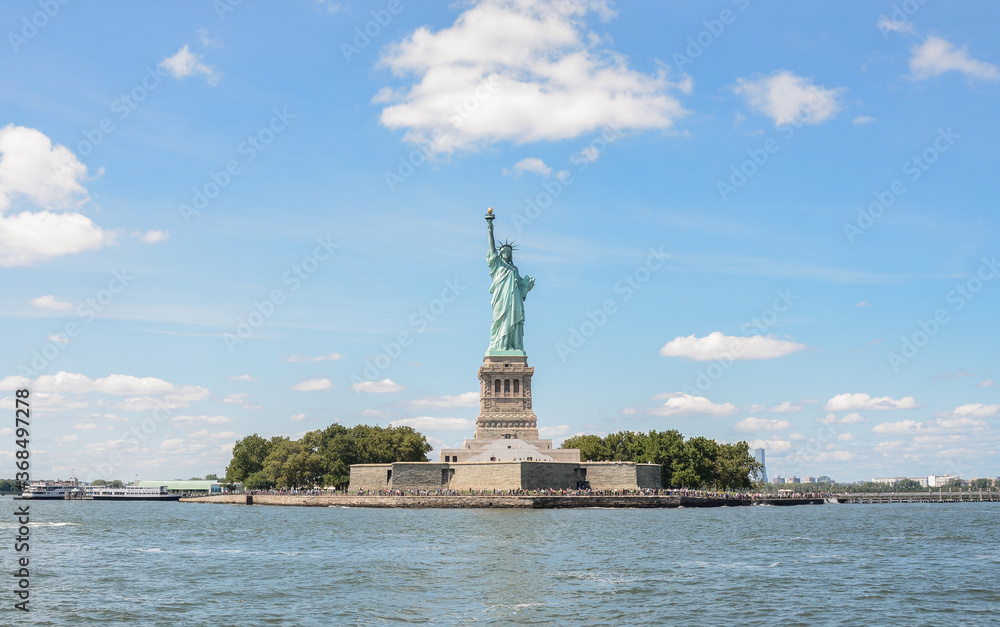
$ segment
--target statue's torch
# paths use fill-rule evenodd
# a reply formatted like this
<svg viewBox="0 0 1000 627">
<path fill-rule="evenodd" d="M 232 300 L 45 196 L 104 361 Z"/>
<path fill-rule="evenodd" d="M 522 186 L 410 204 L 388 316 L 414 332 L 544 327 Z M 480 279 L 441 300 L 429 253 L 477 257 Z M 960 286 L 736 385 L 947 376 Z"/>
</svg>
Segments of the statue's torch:
<svg viewBox="0 0 1000 627">
<path fill-rule="evenodd" d="M 495 215 L 493 215 L 493 207 L 490 207 L 487 211 L 485 218 L 488 222 L 489 223 L 490 223 L 495 219 Z"/>
</svg>

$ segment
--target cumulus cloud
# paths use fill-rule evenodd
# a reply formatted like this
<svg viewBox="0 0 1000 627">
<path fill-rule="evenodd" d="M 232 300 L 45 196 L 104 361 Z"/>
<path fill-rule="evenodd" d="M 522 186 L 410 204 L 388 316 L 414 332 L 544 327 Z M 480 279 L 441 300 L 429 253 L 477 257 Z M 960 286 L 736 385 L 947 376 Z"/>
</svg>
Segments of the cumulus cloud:
<svg viewBox="0 0 1000 627">
<path fill-rule="evenodd" d="M 417 417 L 416 418 L 400 419 L 390 422 L 390 426 L 396 427 L 401 426 L 409 426 L 419 431 L 450 431 L 469 430 L 475 428 L 475 423 L 469 419 L 453 418 Z"/>
<path fill-rule="evenodd" d="M 648 410 L 650 414 L 667 417 L 674 416 L 724 416 L 731 415 L 737 412 L 738 408 L 730 403 L 715 404 L 705 397 L 694 396 L 683 393 L 666 393 L 657 395 L 654 399 L 666 399 L 663 405 Z"/>
<path fill-rule="evenodd" d="M 333 385 L 329 379 L 324 377 L 325 378 L 317 378 L 309 379 L 293 386 L 292 389 L 298 391 L 320 391 L 332 389 Z"/>
<path fill-rule="evenodd" d="M 913 397 L 905 397 L 897 400 L 887 396 L 874 398 L 865 393 L 846 393 L 836 395 L 827 401 L 824 409 L 828 411 L 888 410 L 920 408 L 920 406 Z"/>
<path fill-rule="evenodd" d="M 682 357 L 697 361 L 710 361 L 724 358 L 737 360 L 746 359 L 772 359 L 805 349 L 805 344 L 775 338 L 771 336 L 727 336 L 718 331 L 701 338 L 695 336 L 677 337 L 666 344 L 660 350 L 660 356 Z"/>
<path fill-rule="evenodd" d="M 218 425 L 232 423 L 233 419 L 220 415 L 213 415 L 204 414 L 200 415 L 180 415 L 170 418 L 171 423 L 177 425 Z"/>
<path fill-rule="evenodd" d="M 477 407 L 480 405 L 480 396 L 478 392 L 467 392 L 456 395 L 448 395 L 432 397 L 411 401 L 409 404 L 412 408 L 436 408 Z"/>
<path fill-rule="evenodd" d="M 74 311 L 74 305 L 70 302 L 58 300 L 55 296 L 50 294 L 35 298 L 30 301 L 33 306 L 38 308 L 52 311 L 63 312 Z"/>
<path fill-rule="evenodd" d="M 736 94 L 742 96 L 750 109 L 768 116 L 774 121 L 776 127 L 799 121 L 808 124 L 817 124 L 833 117 L 840 111 L 839 97 L 847 90 L 842 88 L 830 89 L 815 85 L 811 79 L 798 76 L 787 70 L 780 70 L 769 76 L 755 80 L 739 79 L 733 89 Z"/>
<path fill-rule="evenodd" d="M 567 435 L 570 431 L 570 427 L 567 425 L 556 425 L 552 426 L 539 427 L 539 433 L 540 437 L 553 438 Z"/>
<path fill-rule="evenodd" d="M 556 0 L 483 0 L 462 13 L 452 26 L 434 32 L 422 26 L 401 41 L 388 45 L 378 63 L 399 77 L 414 77 L 414 83 L 400 89 L 382 88 L 373 101 L 387 104 L 381 114 L 381 123 L 390 129 L 405 129 L 404 141 L 420 144 L 430 153 L 449 153 L 459 150 L 472 150 L 503 141 L 521 143 L 570 139 L 609 126 L 621 129 L 667 129 L 685 112 L 673 91 L 690 92 L 690 78 L 674 83 L 669 80 L 666 67 L 653 76 L 630 69 L 624 56 L 614 51 L 599 49 L 595 40 L 584 33 L 586 14 L 596 12 L 604 19 L 612 17 L 604 1 L 564 3 Z"/>
<path fill-rule="evenodd" d="M 912 55 L 909 63 L 912 79 L 917 80 L 925 80 L 952 71 L 956 71 L 974 79 L 993 81 L 1000 79 L 1000 70 L 996 65 L 972 58 L 967 47 L 957 48 L 950 42 L 940 37 L 929 35 L 923 43 L 915 46 L 911 49 Z"/>
<path fill-rule="evenodd" d="M 788 440 L 773 438 L 771 439 L 757 439 L 753 440 L 748 443 L 751 449 L 760 448 L 764 448 L 768 454 L 780 454 L 791 450 L 792 446 L 791 442 Z"/>
<path fill-rule="evenodd" d="M 872 433 L 878 435 L 935 434 L 944 433 L 950 431 L 974 430 L 983 428 L 988 425 L 985 421 L 972 418 L 937 418 L 930 421 L 920 422 L 912 420 L 905 420 L 896 422 L 876 424 L 872 429 Z"/>
<path fill-rule="evenodd" d="M 352 385 L 352 390 L 359 392 L 380 394 L 389 393 L 397 393 L 403 390 L 404 386 L 397 384 L 390 379 L 386 378 L 381 381 L 365 381 L 356 383 Z"/>
<path fill-rule="evenodd" d="M 772 430 L 783 430 L 790 429 L 792 425 L 788 420 L 773 420 L 754 417 L 748 417 L 734 425 L 733 430 L 739 432 L 751 432 Z"/>
<path fill-rule="evenodd" d="M 335 352 L 317 356 L 299 355 L 293 355 L 285 359 L 286 362 L 296 363 L 297 362 L 320 362 L 330 360 L 337 360 L 341 359 L 342 355 Z"/>
<path fill-rule="evenodd" d="M 986 388 L 991 387 L 995 387 L 997 386 L 996 382 L 991 379 L 985 379 L 977 384 L 977 387 L 981 387 Z"/>
<path fill-rule="evenodd" d="M 839 417 L 832 413 L 822 418 L 816 418 L 816 422 L 823 424 L 855 424 L 869 422 L 857 412 L 847 413 L 844 417 Z"/>
<path fill-rule="evenodd" d="M 145 243 L 150 244 L 161 242 L 167 240 L 170 236 L 168 231 L 164 230 L 149 230 L 144 233 L 139 231 L 135 231 L 131 234 Z"/>
<path fill-rule="evenodd" d="M 98 428 L 97 424 L 93 422 L 87 423 L 79 423 L 75 424 L 73 428 L 77 430 L 97 430 Z"/>
<path fill-rule="evenodd" d="M 857 126 L 868 124 L 877 120 L 873 117 L 861 115 L 856 117 L 852 120 L 852 124 Z M 861 307 L 870 305 L 866 302 L 862 302 L 855 306 Z"/>
<path fill-rule="evenodd" d="M 950 412 L 939 412 L 935 414 L 939 417 L 962 417 L 985 418 L 991 418 L 1000 417 L 1000 404 L 992 404 L 972 403 L 960 406 Z"/>
<path fill-rule="evenodd" d="M 306 418 L 306 414 L 304 413 L 298 413 L 290 416 L 289 419 L 291 421 L 300 421 Z"/>
<path fill-rule="evenodd" d="M 197 74 L 204 74 L 209 85 L 216 85 L 221 75 L 213 68 L 202 63 L 202 56 L 191 52 L 188 45 L 184 45 L 179 51 L 172 56 L 165 58 L 158 66 L 166 70 L 175 78 L 179 80 Z"/>
<path fill-rule="evenodd" d="M 547 178 L 553 174 L 553 168 L 545 163 L 542 159 L 532 157 L 523 159 L 515 164 L 512 169 L 503 168 L 503 174 L 519 176 L 525 172 L 537 174 Z M 558 171 L 555 176 L 562 178 L 568 175 L 569 171 Z M 596 160 L 596 156 L 589 161 Z"/>
<path fill-rule="evenodd" d="M 801 403 L 797 404 L 790 401 L 785 401 L 771 407 L 766 411 L 773 413 L 797 413 L 803 409 L 803 405 Z"/>
<path fill-rule="evenodd" d="M 241 381 L 254 382 L 259 381 L 259 377 L 253 377 L 247 373 L 242 375 L 237 375 L 228 377 L 228 380 L 233 381 Z"/>
<path fill-rule="evenodd" d="M 10 124 L 0 130 L 0 267 L 26 266 L 57 256 L 97 249 L 114 241 L 114 233 L 104 231 L 85 216 L 76 212 L 90 197 L 82 183 L 87 177 L 87 167 L 65 146 L 53 144 L 48 137 L 36 129 Z M 4 215 L 15 202 L 22 199 L 40 211 L 23 210 L 17 214 Z"/>
</svg>

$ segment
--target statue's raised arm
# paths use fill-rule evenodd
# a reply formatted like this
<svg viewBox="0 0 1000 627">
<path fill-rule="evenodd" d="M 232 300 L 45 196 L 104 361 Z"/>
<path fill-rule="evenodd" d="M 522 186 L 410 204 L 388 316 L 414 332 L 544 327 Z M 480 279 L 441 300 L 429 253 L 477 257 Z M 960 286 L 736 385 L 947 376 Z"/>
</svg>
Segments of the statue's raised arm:
<svg viewBox="0 0 1000 627">
<path fill-rule="evenodd" d="M 490 291 L 492 298 L 493 316 L 489 354 L 524 354 L 523 338 L 524 316 L 524 301 L 528 291 L 534 286 L 533 277 L 521 277 L 512 259 L 513 244 L 505 241 L 498 249 L 494 238 L 493 225 L 494 216 L 491 207 L 486 216 L 488 225 L 489 247 L 487 258 L 492 280 Z"/>
</svg>

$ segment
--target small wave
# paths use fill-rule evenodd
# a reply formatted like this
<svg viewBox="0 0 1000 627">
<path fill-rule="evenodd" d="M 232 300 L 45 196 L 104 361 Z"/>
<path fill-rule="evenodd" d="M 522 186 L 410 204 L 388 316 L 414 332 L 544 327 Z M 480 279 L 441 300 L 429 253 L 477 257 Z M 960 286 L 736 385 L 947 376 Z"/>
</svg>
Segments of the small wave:
<svg viewBox="0 0 1000 627">
<path fill-rule="evenodd" d="M 136 548 L 133 550 L 140 552 L 144 552 L 161 553 L 166 552 L 162 550 L 164 549 L 156 548 Z"/>
<path fill-rule="evenodd" d="M 77 523 L 67 522 L 29 522 L 26 526 L 33 527 L 49 527 L 72 526 L 81 526 Z"/>
</svg>

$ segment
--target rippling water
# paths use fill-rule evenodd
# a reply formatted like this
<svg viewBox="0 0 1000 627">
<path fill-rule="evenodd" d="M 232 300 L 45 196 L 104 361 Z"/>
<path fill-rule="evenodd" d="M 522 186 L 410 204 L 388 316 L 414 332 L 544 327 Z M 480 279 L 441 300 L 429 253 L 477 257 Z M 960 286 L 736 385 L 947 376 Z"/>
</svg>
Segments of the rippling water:
<svg viewBox="0 0 1000 627">
<path fill-rule="evenodd" d="M 0 527 L 5 581 L 0 624 L 75 625 L 341 625 L 414 624 L 761 625 L 983 625 L 1000 623 L 1000 546 L 996 543 L 999 504 L 915 504 L 641 510 L 391 510 L 213 505 L 176 503 L 32 502 L 32 609 L 28 615 L 12 610 L 13 500 L 1 500 L 4 514 Z"/>
</svg>

